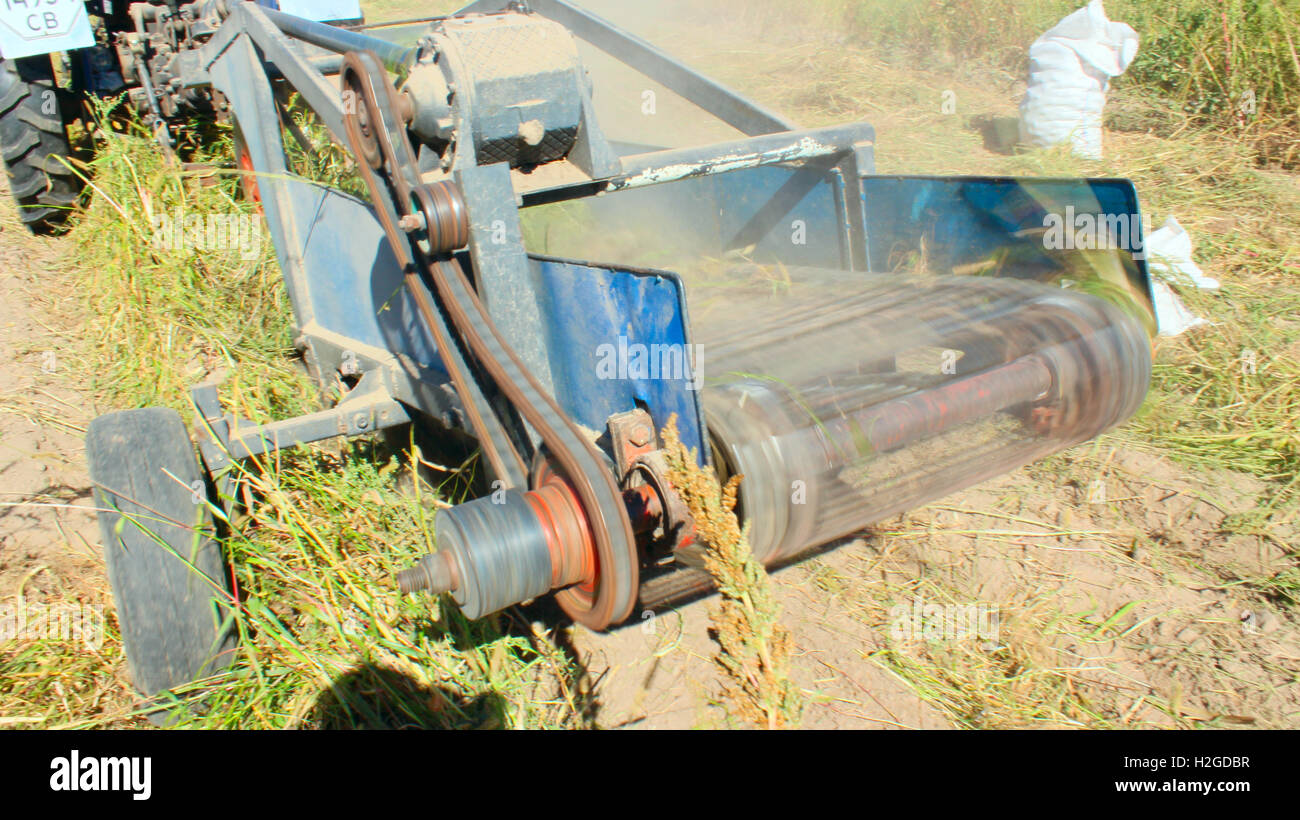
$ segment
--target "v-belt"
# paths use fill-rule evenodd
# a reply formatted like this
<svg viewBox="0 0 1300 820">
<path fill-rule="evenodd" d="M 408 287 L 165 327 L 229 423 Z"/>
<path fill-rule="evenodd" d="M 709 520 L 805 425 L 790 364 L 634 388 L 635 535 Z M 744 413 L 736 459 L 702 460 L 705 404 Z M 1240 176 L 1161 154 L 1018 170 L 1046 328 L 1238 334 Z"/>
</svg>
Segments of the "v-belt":
<svg viewBox="0 0 1300 820">
<path fill-rule="evenodd" d="M 576 428 L 501 336 L 452 252 L 469 244 L 469 225 L 465 204 L 458 188 L 449 182 L 426 185 L 420 178 L 397 95 L 378 57 L 371 51 L 346 54 L 341 75 L 347 137 L 380 220 L 420 314 L 427 325 L 494 474 L 509 487 L 524 485 L 527 468 L 504 425 L 485 397 L 473 366 L 494 385 L 512 409 L 536 431 L 547 451 L 576 492 L 594 535 L 598 568 L 595 595 L 589 599 L 573 588 L 560 591 L 556 599 L 572 618 L 595 630 L 626 619 L 636 602 L 640 561 L 622 493 L 593 444 Z M 427 242 L 402 229 L 409 224 L 421 226 L 428 237 Z M 433 283 L 432 294 L 423 277 Z"/>
</svg>

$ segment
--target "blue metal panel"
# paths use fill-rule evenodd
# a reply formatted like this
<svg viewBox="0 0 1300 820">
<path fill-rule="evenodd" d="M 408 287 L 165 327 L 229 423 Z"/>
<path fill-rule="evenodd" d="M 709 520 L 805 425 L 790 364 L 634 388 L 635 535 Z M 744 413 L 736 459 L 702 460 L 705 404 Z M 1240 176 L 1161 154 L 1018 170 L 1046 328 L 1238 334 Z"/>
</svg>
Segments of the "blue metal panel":
<svg viewBox="0 0 1300 820">
<path fill-rule="evenodd" d="M 301 209 L 308 227 L 307 237 L 300 252 L 308 277 L 308 296 L 316 321 L 324 328 L 357 341 L 361 345 L 385 348 L 407 355 L 419 364 L 443 372 L 434 344 L 403 281 L 403 276 L 378 220 L 367 203 L 339 191 L 293 179 L 286 184 L 318 193 L 320 200 L 314 212 Z"/>
<path fill-rule="evenodd" d="M 556 398 L 567 414 L 583 426 L 601 432 L 612 414 L 644 406 L 659 426 L 676 412 L 683 443 L 698 450 L 703 464 L 708 460 L 704 429 L 689 342 L 684 287 L 674 273 L 612 268 L 549 257 L 529 256 L 530 266 L 542 302 L 547 352 L 554 370 Z M 366 203 L 339 192 L 295 181 L 299 200 L 313 194 L 321 197 L 300 255 L 309 275 L 307 296 L 320 326 L 367 346 L 392 349 L 439 374 L 446 372 L 415 308 L 382 231 Z M 635 361 L 639 347 L 657 358 Z M 346 233 L 329 228 L 347 224 Z M 661 367 L 681 362 L 682 368 Z M 613 365 L 612 374 L 600 365 Z"/>
<path fill-rule="evenodd" d="M 690 344 L 684 287 L 676 275 L 665 272 L 612 268 L 548 257 L 531 256 L 549 327 L 548 345 L 557 400 L 568 415 L 585 427 L 602 432 L 610 415 L 644 406 L 658 427 L 666 423 L 671 414 L 676 413 L 681 440 L 687 447 L 696 448 L 701 464 L 708 462 L 698 387 L 702 383 L 690 369 L 697 351 Z"/>
<path fill-rule="evenodd" d="M 1113 255 L 1123 268 L 1134 292 L 1151 300 L 1137 194 L 1129 179 L 1045 179 L 966 177 L 870 176 L 863 178 L 870 269 L 874 271 L 893 271 L 908 254 L 921 254 L 932 273 L 948 273 L 963 266 L 995 265 L 996 269 L 979 272 L 1023 278 L 1051 279 L 1077 269 L 1077 256 L 1084 253 Z M 1049 216 L 1063 219 L 1068 215 L 1113 216 L 1126 218 L 1134 229 L 1123 246 L 1064 252 L 1045 241 Z"/>
<path fill-rule="evenodd" d="M 861 179 L 868 236 L 868 268 L 873 271 L 922 271 L 936 275 L 959 274 L 1010 277 L 1057 283 L 1109 300 L 1141 322 L 1153 336 L 1156 329 L 1139 207 L 1133 183 L 1123 179 L 1051 179 L 960 177 L 869 176 Z M 1102 235 L 1103 225 L 1115 234 Z"/>
<path fill-rule="evenodd" d="M 849 269 L 849 260 L 842 255 L 837 199 L 841 184 L 827 169 L 768 166 L 745 171 L 714 176 L 712 197 L 719 207 L 721 231 L 728 249 L 743 249 L 753 245 L 752 257 L 761 262 L 769 259 L 792 265 Z"/>
</svg>

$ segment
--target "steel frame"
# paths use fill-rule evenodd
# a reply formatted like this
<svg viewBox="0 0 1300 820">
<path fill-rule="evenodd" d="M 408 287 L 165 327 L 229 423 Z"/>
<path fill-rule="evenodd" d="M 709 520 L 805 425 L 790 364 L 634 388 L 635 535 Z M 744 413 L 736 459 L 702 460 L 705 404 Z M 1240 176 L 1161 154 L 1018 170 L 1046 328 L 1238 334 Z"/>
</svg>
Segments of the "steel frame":
<svg viewBox="0 0 1300 820">
<path fill-rule="evenodd" d="M 193 85 L 209 84 L 227 98 L 256 169 L 263 210 L 294 310 L 296 341 L 319 383 L 336 371 L 361 378 L 335 409 L 266 424 L 243 423 L 221 413 L 214 384 L 196 386 L 192 395 L 207 428 L 201 451 L 210 469 L 220 470 L 233 460 L 334 436 L 354 436 L 406 423 L 420 412 L 451 428 L 465 430 L 464 398 L 485 404 L 489 396 L 457 397 L 436 358 L 458 351 L 425 351 L 424 357 L 385 342 L 387 333 L 410 333 L 410 310 L 354 333 L 323 320 L 363 282 L 398 293 L 400 276 L 370 204 L 289 173 L 272 79 L 286 80 L 341 143 L 345 132 L 340 91 L 324 77 L 342 50 L 373 49 L 394 70 L 409 64 L 415 52 L 363 34 L 304 21 L 248 4 L 238 4 L 203 49 L 186 82 Z M 480 295 L 499 328 L 548 390 L 554 387 L 551 356 L 542 342 L 545 334 L 517 208 L 771 165 L 807 166 L 830 179 L 836 192 L 841 250 L 851 270 L 867 269 L 862 177 L 873 172 L 874 131 L 865 123 L 801 130 L 596 16 L 560 0 L 534 0 L 528 9 L 553 19 L 751 137 L 709 146 L 638 154 L 616 160 L 617 173 L 547 185 L 517 195 L 507 165 L 454 168 L 471 220 L 469 256 Z M 789 191 L 781 189 L 755 219 L 772 222 L 789 207 Z M 500 1 L 473 3 L 460 13 L 504 10 Z M 698 441 L 706 441 L 700 412 Z M 746 229 L 762 232 L 760 223 Z"/>
</svg>

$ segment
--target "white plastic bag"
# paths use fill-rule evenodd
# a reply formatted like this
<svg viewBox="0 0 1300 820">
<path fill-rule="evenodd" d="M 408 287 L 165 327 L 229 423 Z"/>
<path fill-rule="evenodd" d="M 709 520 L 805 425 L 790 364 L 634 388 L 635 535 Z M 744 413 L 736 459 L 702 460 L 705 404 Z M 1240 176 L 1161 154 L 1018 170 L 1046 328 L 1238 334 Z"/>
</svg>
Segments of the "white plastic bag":
<svg viewBox="0 0 1300 820">
<path fill-rule="evenodd" d="M 1173 284 L 1183 287 L 1192 286 L 1200 289 L 1215 290 L 1221 288 L 1218 280 L 1206 276 L 1192 258 L 1192 242 L 1190 236 L 1172 214 L 1162 226 L 1145 239 L 1145 251 L 1151 273 L 1158 275 Z"/>
<path fill-rule="evenodd" d="M 1137 54 L 1139 42 L 1138 35 L 1129 25 L 1108 21 L 1101 0 L 1092 0 L 1089 5 L 1065 17 L 1031 45 L 1028 89 L 1020 107 L 1020 134 L 1022 142 L 1039 148 L 1070 142 L 1075 155 L 1099 160 L 1102 155 L 1102 114 L 1110 79 L 1123 73 Z"/>
<path fill-rule="evenodd" d="M 1209 324 L 1207 320 L 1194 314 L 1183 304 L 1169 283 L 1182 287 L 1194 287 L 1207 290 L 1219 290 L 1219 281 L 1205 275 L 1193 259 L 1191 238 L 1172 214 L 1162 226 L 1146 238 L 1144 247 L 1152 282 L 1152 290 L 1158 331 L 1161 336 L 1176 336 L 1190 329 Z"/>
<path fill-rule="evenodd" d="M 1192 313 L 1166 283 L 1157 279 L 1152 279 L 1151 284 L 1158 334 L 1167 337 L 1177 336 L 1190 329 L 1210 324 L 1207 320 Z"/>
</svg>

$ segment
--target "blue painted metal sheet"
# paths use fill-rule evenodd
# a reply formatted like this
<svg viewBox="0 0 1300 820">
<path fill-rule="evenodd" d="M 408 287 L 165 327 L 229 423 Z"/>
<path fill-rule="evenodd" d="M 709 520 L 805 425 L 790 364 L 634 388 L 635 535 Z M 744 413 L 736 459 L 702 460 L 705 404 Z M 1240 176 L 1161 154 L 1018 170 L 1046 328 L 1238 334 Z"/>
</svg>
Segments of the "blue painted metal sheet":
<svg viewBox="0 0 1300 820">
<path fill-rule="evenodd" d="M 540 296 L 546 347 L 555 373 L 555 398 L 570 417 L 587 428 L 602 432 L 610 415 L 644 406 L 660 427 L 675 412 L 683 443 L 699 451 L 702 464 L 708 461 L 704 425 L 698 399 L 698 354 L 690 343 L 684 288 L 677 275 L 660 271 L 610 267 L 550 257 L 529 256 L 531 271 Z M 432 371 L 431 378 L 446 375 L 441 360 L 408 292 L 383 232 L 367 204 L 346 194 L 302 183 L 294 198 L 308 214 L 315 207 L 301 252 L 304 268 L 310 272 L 306 295 L 316 321 L 322 327 L 365 345 L 398 351 Z"/>
<path fill-rule="evenodd" d="M 1122 179 L 1043 179 L 974 177 L 870 176 L 862 178 L 870 270 L 886 272 L 923 267 L 931 274 L 968 273 L 1061 282 L 1091 290 L 1149 317 L 1153 310 L 1138 197 L 1131 181 Z"/>
<path fill-rule="evenodd" d="M 403 281 L 403 276 L 382 229 L 370 206 L 362 200 L 322 186 L 294 180 L 290 183 L 301 190 L 293 200 L 305 200 L 299 212 L 308 217 L 302 220 L 309 226 L 301 253 L 305 270 L 309 271 L 307 286 L 312 315 L 321 326 L 365 345 L 393 350 L 405 354 L 420 365 L 444 372 L 434 344 Z M 309 209 L 305 202 L 312 196 L 320 198 L 314 209 Z"/>
<path fill-rule="evenodd" d="M 602 432 L 609 416 L 643 406 L 660 428 L 675 412 L 682 443 L 696 450 L 701 464 L 708 462 L 704 423 L 699 403 L 702 359 L 690 342 L 684 287 L 676 275 L 660 271 L 614 268 L 550 257 L 531 256 L 549 331 L 548 345 L 557 400 L 568 415 L 586 428 Z"/>
</svg>

